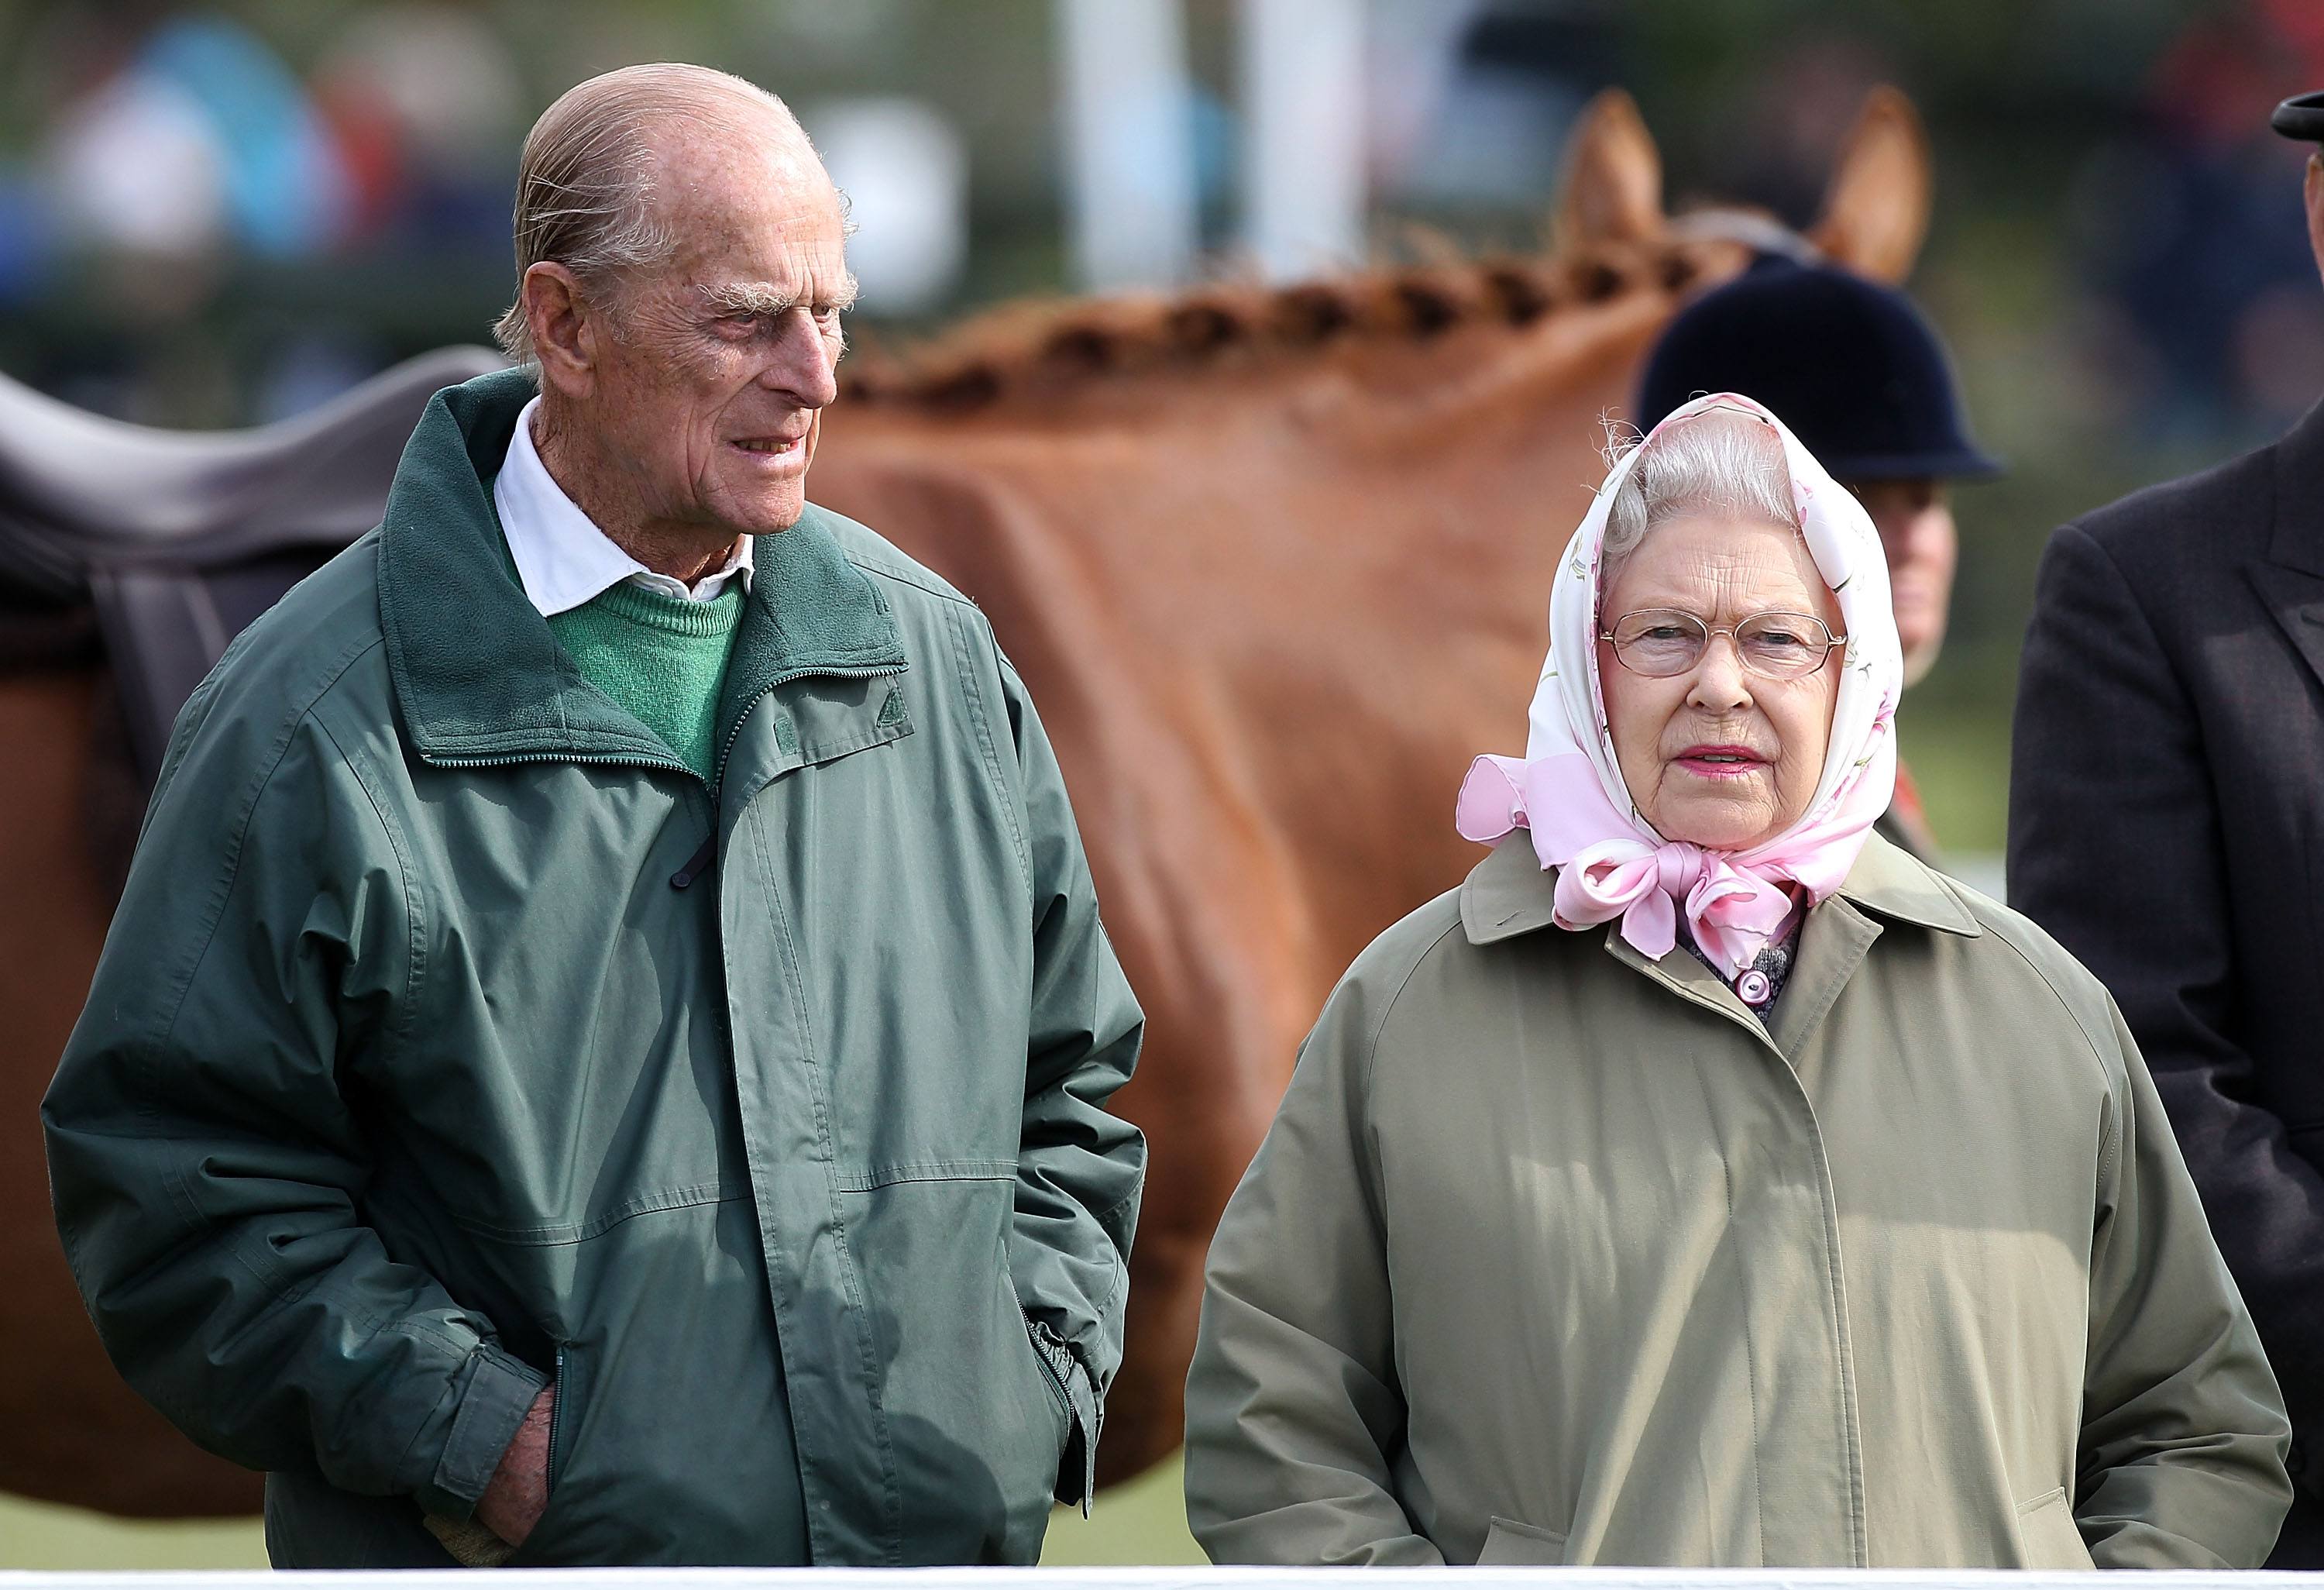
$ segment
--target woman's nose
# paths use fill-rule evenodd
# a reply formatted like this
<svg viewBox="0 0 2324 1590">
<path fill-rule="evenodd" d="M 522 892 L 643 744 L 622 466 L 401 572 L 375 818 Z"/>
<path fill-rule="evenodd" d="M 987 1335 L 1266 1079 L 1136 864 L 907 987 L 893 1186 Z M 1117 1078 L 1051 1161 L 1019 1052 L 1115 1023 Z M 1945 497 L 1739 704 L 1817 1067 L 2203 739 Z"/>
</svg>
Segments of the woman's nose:
<svg viewBox="0 0 2324 1590">
<path fill-rule="evenodd" d="M 1749 707 L 1752 701 L 1739 646 L 1731 633 L 1715 633 L 1710 636 L 1694 671 L 1687 698 L 1690 704 L 1708 712 L 1729 712 Z"/>
</svg>

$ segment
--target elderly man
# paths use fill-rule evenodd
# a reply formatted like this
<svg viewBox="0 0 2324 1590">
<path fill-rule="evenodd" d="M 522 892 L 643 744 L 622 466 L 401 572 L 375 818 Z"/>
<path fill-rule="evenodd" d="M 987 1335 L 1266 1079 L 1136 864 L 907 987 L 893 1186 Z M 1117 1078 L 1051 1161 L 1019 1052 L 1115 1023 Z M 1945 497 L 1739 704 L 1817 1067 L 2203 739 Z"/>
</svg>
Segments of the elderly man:
<svg viewBox="0 0 2324 1590">
<path fill-rule="evenodd" d="M 501 329 L 526 366 L 438 394 L 407 449 L 381 527 L 300 587 L 237 642 L 182 715 L 96 985 L 44 1107 L 60 1226 L 98 1330 L 130 1382 L 203 1445 L 267 1471 L 268 1547 L 284 1567 L 547 1563 L 903 1564 L 1035 1560 L 1052 1498 L 1083 1495 L 1120 1335 L 1144 1144 L 1102 1106 L 1132 1069 L 1142 1020 L 1105 940 L 1060 775 L 1024 689 L 973 605 L 873 534 L 803 499 L 850 295 L 840 199 L 787 110 L 723 73 L 658 65 L 594 79 L 553 105 L 526 143 L 515 211 L 521 294 Z"/>
<path fill-rule="evenodd" d="M 2107 982 L 2147 1059 L 2220 1243 L 2279 1376 L 2296 1437 L 2290 1462 L 2299 1493 L 2270 1567 L 2324 1568 L 2324 922 L 2316 902 L 2324 887 L 2324 404 L 2275 443 L 2205 473 L 2144 490 L 2057 531 L 2044 554 L 2022 667 L 2015 733 L 2008 860 L 2009 896 Z M 2324 142 L 2324 94 L 2281 106 L 2273 125 L 2290 137 Z M 2324 151 L 2307 162 L 2305 198 L 2311 244 L 2324 267 Z"/>
<path fill-rule="evenodd" d="M 1864 505 L 1879 532 L 1886 560 L 1908 688 L 1926 676 L 1943 645 L 1958 553 L 1958 535 L 1948 496 L 1949 481 L 1991 477 L 2001 467 L 1971 440 L 1945 350 L 1934 328 L 1905 293 L 1841 267 L 1770 259 L 1692 304 L 1668 326 L 1649 358 L 1637 397 L 1637 424 L 1647 429 L 1697 394 L 1727 391 L 1750 393 L 1766 402 Z M 1938 848 L 1910 774 L 1900 763 L 1894 803 L 1880 820 L 1879 831 L 1924 861 L 1935 862 Z"/>
</svg>

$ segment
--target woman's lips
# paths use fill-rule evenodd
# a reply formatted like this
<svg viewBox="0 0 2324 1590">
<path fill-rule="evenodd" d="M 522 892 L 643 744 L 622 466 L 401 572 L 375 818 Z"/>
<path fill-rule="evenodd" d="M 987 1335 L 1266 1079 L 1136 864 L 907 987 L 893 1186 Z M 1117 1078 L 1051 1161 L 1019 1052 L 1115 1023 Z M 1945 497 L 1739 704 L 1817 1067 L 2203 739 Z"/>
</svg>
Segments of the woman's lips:
<svg viewBox="0 0 2324 1590">
<path fill-rule="evenodd" d="M 1754 775 L 1766 767 L 1768 759 L 1750 747 L 1738 745 L 1695 745 L 1688 748 L 1672 759 L 1675 764 L 1694 776 L 1715 781 L 1738 780 Z"/>
</svg>

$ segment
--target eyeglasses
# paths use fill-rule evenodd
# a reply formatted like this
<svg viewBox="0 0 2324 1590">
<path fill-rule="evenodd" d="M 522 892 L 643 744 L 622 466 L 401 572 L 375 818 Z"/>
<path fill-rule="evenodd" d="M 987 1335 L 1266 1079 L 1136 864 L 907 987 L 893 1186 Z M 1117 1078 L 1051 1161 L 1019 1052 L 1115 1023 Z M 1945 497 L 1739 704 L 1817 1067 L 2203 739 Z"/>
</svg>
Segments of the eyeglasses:
<svg viewBox="0 0 2324 1590">
<path fill-rule="evenodd" d="M 1781 612 L 1757 614 L 1732 626 L 1711 627 L 1692 613 L 1674 609 L 1650 609 L 1625 615 L 1598 638 L 1611 643 L 1621 664 L 1632 672 L 1649 678 L 1670 678 L 1689 672 L 1699 663 L 1712 634 L 1730 635 L 1745 669 L 1764 678 L 1781 680 L 1803 678 L 1822 667 L 1833 648 L 1846 644 L 1847 636 L 1834 634 L 1823 622 L 1811 615 Z"/>
</svg>

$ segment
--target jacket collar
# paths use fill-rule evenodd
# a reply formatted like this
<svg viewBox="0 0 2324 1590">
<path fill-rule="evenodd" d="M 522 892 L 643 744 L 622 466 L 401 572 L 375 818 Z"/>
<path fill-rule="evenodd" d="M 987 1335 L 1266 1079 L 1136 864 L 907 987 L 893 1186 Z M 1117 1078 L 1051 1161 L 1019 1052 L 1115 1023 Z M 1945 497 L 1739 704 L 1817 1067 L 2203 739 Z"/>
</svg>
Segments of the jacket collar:
<svg viewBox="0 0 2324 1590">
<path fill-rule="evenodd" d="M 490 490 L 535 382 L 527 369 L 495 372 L 435 394 L 405 450 L 390 490 L 379 541 L 380 612 L 391 674 L 410 742 L 424 760 L 443 763 L 551 759 L 623 760 L 682 768 L 658 738 L 581 676 L 518 582 L 505 551 Z M 764 690 L 800 675 L 894 672 L 906 665 L 900 634 L 881 592 L 850 560 L 812 506 L 794 527 L 759 540 L 756 570 L 721 702 L 721 744 Z"/>
<path fill-rule="evenodd" d="M 1869 837 L 1839 891 L 1841 895 L 1877 915 L 1967 938 L 1982 937 L 1983 929 L 1944 877 L 1876 831 Z"/>
<path fill-rule="evenodd" d="M 2318 403 L 2273 446 L 2273 521 L 2270 535 L 2268 559 L 2273 564 L 2324 578 L 2324 402 Z"/>
<path fill-rule="evenodd" d="M 1472 870 L 1460 890 L 1459 907 L 1465 934 L 1472 944 L 1485 945 L 1553 926 L 1554 872 L 1540 867 L 1529 837 L 1519 831 L 1507 837 Z M 1983 929 L 1942 878 L 1876 832 L 1870 835 L 1839 893 L 1879 916 L 1965 937 L 1979 937 Z"/>
<path fill-rule="evenodd" d="M 1981 936 L 1979 925 L 1941 878 L 1877 833 L 1870 837 L 1838 894 L 1807 916 L 1786 990 L 1764 1022 L 1742 1003 L 1725 982 L 1682 946 L 1652 961 L 1620 937 L 1618 921 L 1609 925 L 1602 942 L 1613 957 L 1682 998 L 1735 1023 L 1756 1041 L 1794 1064 L 1883 930 L 1868 912 L 1964 937 Z M 1471 873 L 1459 898 L 1463 925 L 1471 942 L 1482 945 L 1551 926 L 1554 876 L 1539 866 L 1529 840 L 1512 834 Z"/>
<path fill-rule="evenodd" d="M 2270 521 L 2265 559 L 2246 564 L 2242 571 L 2257 598 L 2314 675 L 2324 679 L 2324 403 L 2318 404 L 2269 449 L 2266 513 Z"/>
</svg>

